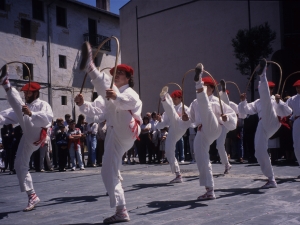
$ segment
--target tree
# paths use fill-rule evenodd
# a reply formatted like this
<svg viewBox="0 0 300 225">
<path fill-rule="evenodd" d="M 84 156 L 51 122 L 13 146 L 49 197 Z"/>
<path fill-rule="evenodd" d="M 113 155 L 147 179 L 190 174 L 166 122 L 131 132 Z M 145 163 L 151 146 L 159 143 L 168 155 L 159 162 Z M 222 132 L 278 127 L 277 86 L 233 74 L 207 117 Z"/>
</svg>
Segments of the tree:
<svg viewBox="0 0 300 225">
<path fill-rule="evenodd" d="M 256 66 L 261 58 L 267 58 L 273 51 L 271 45 L 276 38 L 276 32 L 272 31 L 267 21 L 265 24 L 254 27 L 249 30 L 248 29 L 240 30 L 237 33 L 236 37 L 232 41 L 232 45 L 234 49 L 234 56 L 240 61 L 236 65 L 236 69 L 239 70 L 242 75 L 249 75 L 248 80 L 249 79 Z M 254 99 L 254 82 L 255 78 L 255 74 L 251 82 L 251 101 L 255 100 Z"/>
</svg>

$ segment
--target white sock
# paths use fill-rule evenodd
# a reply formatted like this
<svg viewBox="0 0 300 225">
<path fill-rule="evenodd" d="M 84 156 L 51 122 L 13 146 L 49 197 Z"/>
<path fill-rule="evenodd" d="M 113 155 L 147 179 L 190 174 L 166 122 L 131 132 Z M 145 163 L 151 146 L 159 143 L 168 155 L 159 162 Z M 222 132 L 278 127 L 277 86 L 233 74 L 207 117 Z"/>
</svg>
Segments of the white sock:
<svg viewBox="0 0 300 225">
<path fill-rule="evenodd" d="M 272 177 L 268 177 L 268 180 L 274 182 L 275 182 L 275 179 L 273 175 Z"/>
<path fill-rule="evenodd" d="M 29 196 L 33 194 L 35 194 L 35 193 L 34 189 L 32 189 L 28 191 L 25 192 L 29 195 L 27 196 Z"/>
</svg>

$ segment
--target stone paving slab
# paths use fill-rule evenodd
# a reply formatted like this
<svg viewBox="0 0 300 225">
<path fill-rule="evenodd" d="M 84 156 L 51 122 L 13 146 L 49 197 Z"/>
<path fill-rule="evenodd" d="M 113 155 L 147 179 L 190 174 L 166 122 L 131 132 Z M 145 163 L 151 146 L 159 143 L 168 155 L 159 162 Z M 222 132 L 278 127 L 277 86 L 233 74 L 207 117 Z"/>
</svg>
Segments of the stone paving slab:
<svg viewBox="0 0 300 225">
<path fill-rule="evenodd" d="M 229 175 L 224 175 L 224 166 L 220 164 L 213 164 L 215 183 L 216 200 L 200 202 L 195 199 L 204 192 L 204 187 L 199 187 L 198 172 L 196 164 L 186 164 L 179 165 L 183 173 L 184 183 L 178 184 L 167 183 L 175 177 L 170 172 L 169 165 L 122 165 L 123 186 L 127 203 L 127 208 L 130 214 L 131 222 L 126 224 L 174 224 L 178 225 L 197 224 L 300 224 L 300 179 L 295 178 L 300 174 L 300 168 L 296 166 L 273 166 L 278 188 L 265 190 L 258 188 L 266 182 L 266 178 L 262 174 L 258 164 L 234 164 Z M 33 211 L 24 213 L 22 209 L 28 204 L 26 194 L 20 192 L 16 175 L 0 174 L 0 224 L 40 224 L 44 225 L 51 224 L 77 225 L 84 224 L 102 224 L 103 219 L 114 214 L 114 209 L 109 208 L 109 200 L 101 178 L 101 167 L 79 171 L 31 173 L 35 189 L 41 200 L 37 207 Z"/>
</svg>

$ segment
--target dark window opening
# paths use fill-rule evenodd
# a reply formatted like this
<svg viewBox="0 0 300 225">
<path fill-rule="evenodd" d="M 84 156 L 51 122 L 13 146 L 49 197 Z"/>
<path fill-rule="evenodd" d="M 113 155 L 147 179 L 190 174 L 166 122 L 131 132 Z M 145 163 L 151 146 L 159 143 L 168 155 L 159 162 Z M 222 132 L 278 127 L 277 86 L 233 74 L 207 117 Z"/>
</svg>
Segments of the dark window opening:
<svg viewBox="0 0 300 225">
<path fill-rule="evenodd" d="M 0 0 L 0 10 L 2 10 L 6 11 L 6 6 L 5 8 L 6 4 L 6 1 L 4 0 Z"/>
<path fill-rule="evenodd" d="M 67 105 L 67 96 L 61 96 L 61 105 Z"/>
<path fill-rule="evenodd" d="M 31 21 L 26 19 L 21 19 L 21 37 L 32 39 L 31 36 Z"/>
<path fill-rule="evenodd" d="M 92 46 L 96 46 L 97 44 L 97 24 L 96 20 L 94 20 L 89 18 L 88 21 L 89 37 L 89 41 Z"/>
<path fill-rule="evenodd" d="M 43 1 L 39 0 L 32 0 L 32 10 L 33 16 L 32 14 L 33 19 L 35 19 L 39 20 L 44 21 L 44 6 Z"/>
<path fill-rule="evenodd" d="M 33 79 L 33 64 L 29 63 L 25 63 L 27 66 L 27 68 L 24 64 L 23 67 L 23 79 L 25 80 L 29 80 L 29 75 L 32 81 Z M 28 70 L 29 67 L 29 71 Z M 28 72 L 30 71 L 30 73 Z"/>
<path fill-rule="evenodd" d="M 67 27 L 67 23 L 66 10 L 67 9 L 63 8 L 56 6 L 56 16 L 57 24 L 58 26 Z"/>
<path fill-rule="evenodd" d="M 59 55 L 59 68 L 65 68 L 66 69 L 67 68 L 66 61 L 66 56 L 62 55 Z"/>
</svg>

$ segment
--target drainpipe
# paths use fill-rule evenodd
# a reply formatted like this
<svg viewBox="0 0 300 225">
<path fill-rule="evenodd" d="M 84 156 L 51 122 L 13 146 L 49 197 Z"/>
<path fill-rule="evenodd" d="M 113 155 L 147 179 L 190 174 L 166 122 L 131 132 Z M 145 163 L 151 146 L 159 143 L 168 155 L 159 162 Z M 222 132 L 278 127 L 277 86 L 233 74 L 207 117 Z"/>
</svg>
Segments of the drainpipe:
<svg viewBox="0 0 300 225">
<path fill-rule="evenodd" d="M 48 82 L 48 101 L 51 107 L 52 107 L 52 89 L 51 72 L 51 57 L 50 46 L 51 42 L 50 29 L 50 6 L 56 1 L 53 1 L 47 5 L 47 64 Z"/>
</svg>

